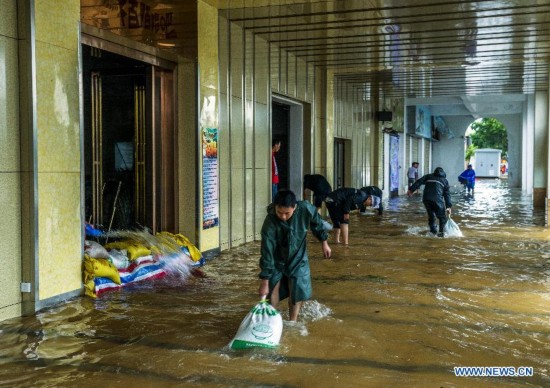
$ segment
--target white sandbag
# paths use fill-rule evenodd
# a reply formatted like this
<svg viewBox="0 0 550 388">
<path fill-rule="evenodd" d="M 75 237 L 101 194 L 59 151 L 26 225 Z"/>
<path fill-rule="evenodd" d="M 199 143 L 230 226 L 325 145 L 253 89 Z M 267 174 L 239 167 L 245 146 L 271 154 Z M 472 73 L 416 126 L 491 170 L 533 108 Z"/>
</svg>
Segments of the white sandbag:
<svg viewBox="0 0 550 388">
<path fill-rule="evenodd" d="M 263 299 L 250 310 L 241 323 L 239 328 L 235 336 L 229 345 L 231 349 L 247 349 L 255 347 L 270 348 L 276 348 L 279 344 L 280 338 L 282 333 L 283 323 L 280 312 Z"/>
<path fill-rule="evenodd" d="M 127 250 L 123 249 L 124 250 L 111 249 L 109 253 L 110 255 L 110 259 L 111 261 L 117 269 L 125 269 L 129 266 L 130 262 L 130 261 L 127 255 Z"/>
<path fill-rule="evenodd" d="M 463 235 L 459 227 L 453 219 L 449 216 L 446 223 L 444 228 L 444 232 L 445 236 L 450 237 L 462 237 Z"/>
<path fill-rule="evenodd" d="M 89 257 L 94 258 L 98 258 L 109 259 L 110 257 L 108 251 L 100 244 L 94 241 L 86 240 L 85 239 L 84 249 L 84 253 L 86 253 Z"/>
</svg>

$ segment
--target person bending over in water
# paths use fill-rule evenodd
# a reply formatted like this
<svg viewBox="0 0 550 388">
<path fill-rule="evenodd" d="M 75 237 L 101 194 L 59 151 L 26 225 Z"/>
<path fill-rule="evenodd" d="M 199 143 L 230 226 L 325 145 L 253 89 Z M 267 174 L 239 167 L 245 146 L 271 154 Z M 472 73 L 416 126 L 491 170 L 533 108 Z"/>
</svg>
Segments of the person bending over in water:
<svg viewBox="0 0 550 388">
<path fill-rule="evenodd" d="M 324 200 L 335 230 L 335 239 L 337 244 L 341 242 L 345 245 L 348 245 L 349 223 L 349 215 L 350 211 L 358 209 L 362 207 L 371 206 L 372 202 L 372 198 L 364 192 L 360 190 L 352 188 L 340 188 L 330 193 Z M 342 241 L 340 241 L 340 235 L 342 235 Z"/>
<path fill-rule="evenodd" d="M 325 198 L 332 190 L 331 186 L 323 175 L 317 174 L 306 174 L 303 179 L 304 195 L 303 199 L 307 199 L 307 192 L 309 191 L 313 192 L 313 202 L 317 209 L 320 209 Z"/>
<path fill-rule="evenodd" d="M 381 215 L 383 214 L 383 206 L 381 200 L 383 194 L 381 189 L 376 186 L 366 186 L 359 189 L 366 193 L 370 198 L 370 202 L 366 204 L 373 209 L 378 209 L 378 214 Z M 366 206 L 362 205 L 359 210 L 361 214 L 367 214 L 366 210 Z"/>
<path fill-rule="evenodd" d="M 310 270 L 306 242 L 308 227 L 322 244 L 323 253 L 325 258 L 331 257 L 331 250 L 327 241 L 328 235 L 323 225 L 322 220 L 316 208 L 310 203 L 306 201 L 297 201 L 294 193 L 289 190 L 280 190 L 275 196 L 273 203 L 268 206 L 268 213 L 264 221 L 261 232 L 261 254 L 259 263 L 260 269 L 259 277 L 260 281 L 259 292 L 260 298 L 267 296 L 273 306 L 278 309 L 279 302 L 289 297 L 289 321 L 296 321 L 300 311 L 303 301 L 310 299 L 312 292 Z"/>
</svg>

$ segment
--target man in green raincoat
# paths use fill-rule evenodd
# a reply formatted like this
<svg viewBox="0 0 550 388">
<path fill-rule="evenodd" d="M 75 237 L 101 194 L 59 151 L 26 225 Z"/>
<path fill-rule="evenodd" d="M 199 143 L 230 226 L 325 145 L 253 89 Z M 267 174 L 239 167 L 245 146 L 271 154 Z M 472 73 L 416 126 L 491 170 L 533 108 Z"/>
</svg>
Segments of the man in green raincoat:
<svg viewBox="0 0 550 388">
<path fill-rule="evenodd" d="M 259 290 L 260 297 L 267 296 L 273 306 L 277 308 L 280 301 L 289 297 L 289 321 L 296 321 L 303 302 L 311 297 L 312 292 L 310 270 L 306 245 L 308 227 L 322 244 L 323 255 L 327 258 L 331 256 L 331 250 L 327 241 L 328 235 L 323 225 L 322 219 L 314 206 L 306 201 L 297 201 L 294 193 L 289 190 L 281 190 L 276 195 L 272 203 L 268 208 L 268 212 L 262 227 L 261 255 L 259 264 L 261 270 L 259 276 L 261 280 Z"/>
</svg>

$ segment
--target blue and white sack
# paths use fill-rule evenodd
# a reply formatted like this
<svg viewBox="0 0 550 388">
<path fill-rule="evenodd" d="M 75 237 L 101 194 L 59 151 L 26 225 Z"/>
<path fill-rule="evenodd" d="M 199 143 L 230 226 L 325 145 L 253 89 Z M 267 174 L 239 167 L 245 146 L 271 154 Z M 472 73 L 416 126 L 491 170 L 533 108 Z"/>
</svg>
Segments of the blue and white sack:
<svg viewBox="0 0 550 388">
<path fill-rule="evenodd" d="M 255 347 L 268 348 L 274 348 L 278 347 L 282 332 L 283 324 L 282 318 L 280 312 L 268 303 L 266 299 L 262 299 L 259 303 L 255 305 L 245 317 L 241 323 L 239 328 L 235 336 L 229 345 L 231 349 L 247 349 Z"/>
</svg>

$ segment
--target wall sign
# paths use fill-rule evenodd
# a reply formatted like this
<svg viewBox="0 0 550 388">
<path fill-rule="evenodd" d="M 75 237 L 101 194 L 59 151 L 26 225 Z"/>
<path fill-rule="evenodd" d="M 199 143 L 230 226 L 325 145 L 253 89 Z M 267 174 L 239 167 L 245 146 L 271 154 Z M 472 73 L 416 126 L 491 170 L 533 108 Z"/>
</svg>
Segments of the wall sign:
<svg viewBox="0 0 550 388">
<path fill-rule="evenodd" d="M 219 211 L 218 188 L 218 149 L 217 145 L 218 137 L 218 128 L 213 128 L 203 127 L 201 132 L 202 142 L 202 152 L 203 208 L 203 229 L 214 227 L 219 225 Z"/>
</svg>

